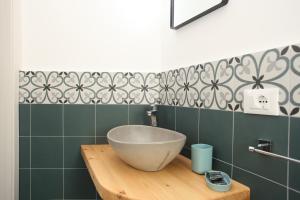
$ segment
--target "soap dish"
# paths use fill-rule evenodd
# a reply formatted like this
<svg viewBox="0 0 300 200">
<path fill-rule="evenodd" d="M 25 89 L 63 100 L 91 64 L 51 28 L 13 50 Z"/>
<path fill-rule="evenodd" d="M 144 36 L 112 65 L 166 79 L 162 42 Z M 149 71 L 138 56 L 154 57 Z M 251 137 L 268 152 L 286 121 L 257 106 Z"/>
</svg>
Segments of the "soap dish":
<svg viewBox="0 0 300 200">
<path fill-rule="evenodd" d="M 231 188 L 232 183 L 231 179 L 226 173 L 219 171 L 209 171 L 205 173 L 205 180 L 208 187 L 213 190 L 219 192 L 225 192 L 230 190 Z"/>
</svg>

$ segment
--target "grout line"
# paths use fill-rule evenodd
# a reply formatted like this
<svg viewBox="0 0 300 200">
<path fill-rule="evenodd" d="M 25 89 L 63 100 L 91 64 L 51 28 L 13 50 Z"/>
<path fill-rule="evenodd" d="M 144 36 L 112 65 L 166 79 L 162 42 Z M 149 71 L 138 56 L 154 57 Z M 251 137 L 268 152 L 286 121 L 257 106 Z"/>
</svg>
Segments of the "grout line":
<svg viewBox="0 0 300 200">
<path fill-rule="evenodd" d="M 64 179 L 64 141 L 65 143 L 64 136 L 64 115 L 65 117 L 64 112 L 64 104 L 62 104 L 62 136 L 63 136 L 62 138 L 63 142 L 62 140 L 63 144 L 63 151 L 62 149 L 63 153 L 62 151 L 63 155 L 63 164 L 62 162 L 63 166 L 63 171 L 62 169 L 63 173 L 63 178 L 62 176 L 63 180 L 63 184 L 62 182 L 63 186 L 63 195 L 62 193 L 63 200 L 65 195 L 64 192 L 65 192 L 64 189 L 65 180 Z"/>
<path fill-rule="evenodd" d="M 225 164 L 232 166 L 233 164 L 227 162 L 222 160 L 215 157 L 212 158 L 214 159 Z"/>
<path fill-rule="evenodd" d="M 289 191 L 290 190 L 299 194 L 300 194 L 300 191 L 293 188 L 289 187 Z"/>
<path fill-rule="evenodd" d="M 284 185 L 280 183 L 277 182 L 265 177 L 250 171 L 239 167 L 235 165 L 234 166 L 234 167 L 243 171 L 251 174 L 261 178 L 268 181 L 283 187 L 286 188 L 287 188 L 286 185 Z"/>
<path fill-rule="evenodd" d="M 81 138 L 79 137 L 86 138 L 94 138 L 95 136 L 23 136 L 19 136 L 19 138 L 30 138 L 28 137 L 35 138 L 44 138 L 42 137 L 50 138 L 48 137 L 53 138 L 58 138 L 62 137 L 67 138 L 75 138 L 73 137 L 77 138 L 75 137 Z M 95 137 L 107 137 L 105 136 L 97 136 Z"/>
<path fill-rule="evenodd" d="M 175 128 L 174 126 L 176 132 L 177 130 L 177 122 L 176 124 L 177 119 L 176 121 L 177 115 L 177 109 L 175 104 L 174 108 L 175 110 L 175 114 L 174 112 L 175 116 L 174 120 L 175 122 Z"/>
<path fill-rule="evenodd" d="M 232 165 L 233 167 L 248 173 L 256 176 L 263 179 L 275 184 L 287 189 L 288 189 L 300 194 L 300 191 L 290 187 L 289 188 L 285 185 L 277 182 L 265 177 L 250 171 L 237 166 L 229 163 L 220 159 L 213 157 L 213 159 L 214 159 L 221 162 L 226 164 L 228 165 Z"/>
<path fill-rule="evenodd" d="M 231 163 L 232 163 L 231 168 L 231 179 L 233 176 L 233 167 L 234 153 L 234 142 L 235 132 L 234 123 L 235 117 L 235 113 L 236 112 L 232 111 L 232 116 L 233 114 L 232 119 L 232 147 L 231 151 L 232 155 L 231 154 L 232 158 Z"/>
<path fill-rule="evenodd" d="M 29 179 L 30 185 L 30 195 L 29 193 L 30 200 L 32 199 L 32 173 L 31 169 L 32 165 L 32 143 L 31 145 L 32 141 L 32 137 L 31 139 L 32 131 L 32 107 L 31 102 L 29 107 L 30 107 L 29 117 L 30 119 L 29 118 L 30 128 L 30 135 L 29 133 L 30 137 L 29 144 L 30 145 L 29 154 L 30 158 L 29 156 L 30 161 L 29 165 L 30 167 L 29 171 L 30 181 Z"/>
<path fill-rule="evenodd" d="M 127 125 L 130 125 L 129 120 L 130 116 L 129 111 L 130 113 L 130 109 L 129 108 L 130 104 L 128 104 L 127 109 Z"/>
<path fill-rule="evenodd" d="M 199 128 L 200 123 L 201 111 L 200 107 L 198 110 L 198 115 L 197 130 L 197 142 L 199 145 L 200 140 L 199 142 L 200 138 L 200 126 Z"/>
<path fill-rule="evenodd" d="M 290 155 L 290 123 L 291 117 L 289 113 L 288 118 L 288 128 L 287 132 L 288 130 L 287 141 L 287 156 L 289 159 Z M 287 170 L 286 174 L 287 174 L 286 182 L 287 188 L 286 195 L 286 199 L 288 200 L 290 199 L 289 194 L 289 181 L 290 169 L 289 171 L 290 163 L 288 159 L 287 161 Z M 288 102 L 290 102 L 291 98 L 289 94 L 288 97 Z M 290 72 L 288 72 L 289 80 L 291 75 Z M 289 87 L 291 86 L 291 81 L 289 81 Z M 291 61 L 289 59 L 289 65 L 291 65 Z M 290 105 L 290 104 L 288 104 L 288 108 L 292 107 Z M 289 88 L 289 90 L 290 92 L 291 88 Z M 290 111 L 289 108 L 288 110 Z"/>
<path fill-rule="evenodd" d="M 94 144 L 98 143 L 97 142 L 96 137 L 97 139 L 97 132 L 96 127 L 97 129 L 96 125 L 97 121 L 97 116 L 96 111 L 97 113 L 97 106 L 95 101 L 94 117 L 95 118 L 94 121 L 94 128 L 95 134 L 94 138 L 95 136 L 94 140 Z"/>
<path fill-rule="evenodd" d="M 97 139 L 96 141 L 97 137 L 96 123 L 97 121 L 97 105 L 95 101 L 94 115 L 94 129 L 95 133 L 94 140 L 94 144 L 97 144 Z M 97 189 L 95 192 L 95 199 L 97 200 Z"/>
<path fill-rule="evenodd" d="M 18 168 L 21 170 L 31 170 L 29 169 L 36 170 L 65 170 L 63 169 L 68 170 L 83 170 L 88 168 Z"/>
<path fill-rule="evenodd" d="M 288 139 L 287 137 L 288 141 L 286 142 L 288 142 L 287 149 L 287 156 L 290 157 L 290 114 L 288 117 Z M 286 181 L 287 187 L 287 200 L 289 200 L 289 176 L 290 172 L 289 169 L 290 163 L 288 159 L 287 162 L 287 183 Z"/>
</svg>

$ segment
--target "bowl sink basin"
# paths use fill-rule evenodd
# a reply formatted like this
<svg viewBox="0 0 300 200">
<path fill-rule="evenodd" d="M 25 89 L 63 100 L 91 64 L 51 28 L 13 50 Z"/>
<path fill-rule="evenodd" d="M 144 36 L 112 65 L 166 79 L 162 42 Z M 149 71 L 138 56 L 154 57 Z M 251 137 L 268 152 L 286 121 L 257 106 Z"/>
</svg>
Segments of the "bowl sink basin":
<svg viewBox="0 0 300 200">
<path fill-rule="evenodd" d="M 120 126 L 112 129 L 108 132 L 107 136 L 109 144 L 111 145 L 113 149 L 122 160 L 131 166 L 137 169 L 145 171 L 157 171 L 162 169 L 169 163 L 179 154 L 182 149 L 184 145 L 186 140 L 186 136 L 178 132 L 166 129 L 155 127 L 140 125 L 127 125 L 123 126 Z"/>
</svg>

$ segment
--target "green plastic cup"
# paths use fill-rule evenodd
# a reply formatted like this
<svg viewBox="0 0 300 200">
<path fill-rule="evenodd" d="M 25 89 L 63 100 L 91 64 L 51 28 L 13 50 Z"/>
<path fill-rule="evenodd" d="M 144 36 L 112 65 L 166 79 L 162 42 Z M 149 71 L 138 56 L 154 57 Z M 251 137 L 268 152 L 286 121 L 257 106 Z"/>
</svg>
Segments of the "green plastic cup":
<svg viewBox="0 0 300 200">
<path fill-rule="evenodd" d="M 192 145 L 191 146 L 191 151 L 192 167 L 192 171 L 193 171 L 199 174 L 203 174 L 208 171 L 212 170 L 212 160 L 213 146 L 206 144 L 194 144 Z"/>
</svg>

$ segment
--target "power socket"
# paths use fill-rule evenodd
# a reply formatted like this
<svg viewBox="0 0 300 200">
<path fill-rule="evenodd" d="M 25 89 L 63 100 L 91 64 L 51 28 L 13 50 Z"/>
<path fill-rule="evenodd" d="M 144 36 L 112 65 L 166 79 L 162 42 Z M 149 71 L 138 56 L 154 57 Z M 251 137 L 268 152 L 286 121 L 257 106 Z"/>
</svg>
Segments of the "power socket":
<svg viewBox="0 0 300 200">
<path fill-rule="evenodd" d="M 269 88 L 267 89 L 248 89 L 244 90 L 244 102 L 243 100 L 244 113 L 256 114 L 267 115 L 279 115 L 279 89 L 277 88 Z"/>
</svg>

